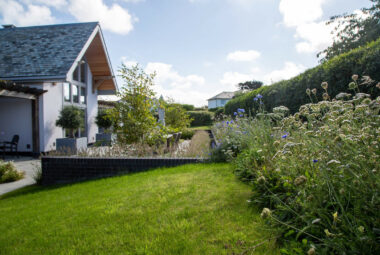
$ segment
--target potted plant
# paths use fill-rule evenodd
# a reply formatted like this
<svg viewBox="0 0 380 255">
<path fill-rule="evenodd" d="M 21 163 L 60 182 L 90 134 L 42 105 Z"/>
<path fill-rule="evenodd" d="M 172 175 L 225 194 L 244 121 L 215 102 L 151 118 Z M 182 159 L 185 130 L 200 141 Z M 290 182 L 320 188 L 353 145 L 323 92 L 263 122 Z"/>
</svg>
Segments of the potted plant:
<svg viewBox="0 0 380 255">
<path fill-rule="evenodd" d="M 106 111 L 108 110 L 100 110 L 97 116 L 95 121 L 98 126 L 100 131 L 96 135 L 96 143 L 102 146 L 111 145 L 113 139 L 113 135 L 112 134 L 111 129 L 110 129 L 113 123 L 110 114 Z"/>
<path fill-rule="evenodd" d="M 61 111 L 59 117 L 56 122 L 56 126 L 62 127 L 69 132 L 69 138 L 60 138 L 56 140 L 56 147 L 57 151 L 76 154 L 79 150 L 83 150 L 87 149 L 87 137 L 75 137 L 75 133 L 80 127 L 84 127 L 84 112 L 77 107 L 73 106 L 65 106 Z"/>
</svg>

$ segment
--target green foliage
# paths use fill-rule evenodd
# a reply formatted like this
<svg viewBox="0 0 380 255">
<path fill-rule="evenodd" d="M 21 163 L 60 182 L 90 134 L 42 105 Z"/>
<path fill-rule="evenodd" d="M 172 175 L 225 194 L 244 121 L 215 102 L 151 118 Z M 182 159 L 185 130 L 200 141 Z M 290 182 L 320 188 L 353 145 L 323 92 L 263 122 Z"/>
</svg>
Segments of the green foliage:
<svg viewBox="0 0 380 255">
<path fill-rule="evenodd" d="M 109 112 L 109 110 L 99 110 L 95 121 L 98 126 L 99 127 L 104 129 L 107 130 L 111 127 L 113 123 L 112 122 L 112 117 Z"/>
<path fill-rule="evenodd" d="M 84 111 L 79 108 L 75 106 L 65 106 L 60 112 L 58 119 L 56 121 L 56 125 L 65 129 L 71 130 L 70 131 L 71 137 L 74 137 L 75 131 L 76 130 L 81 127 L 84 127 Z"/>
<path fill-rule="evenodd" d="M 187 140 L 191 140 L 195 133 L 195 131 L 187 128 L 183 130 L 181 135 L 181 139 Z"/>
<path fill-rule="evenodd" d="M 316 100 L 321 100 L 324 92 L 320 87 L 321 83 L 326 81 L 329 85 L 328 90 L 329 95 L 333 98 L 340 92 L 351 92 L 347 86 L 351 80 L 350 78 L 352 74 L 360 74 L 369 76 L 375 80 L 380 80 L 380 39 L 375 42 L 366 45 L 334 58 L 291 79 L 278 82 L 270 86 L 265 86 L 235 99 L 230 100 L 225 107 L 225 114 L 232 115 L 238 108 L 242 108 L 254 115 L 258 111 L 260 106 L 258 101 L 253 100 L 259 93 L 263 96 L 262 100 L 265 106 L 265 110 L 270 112 L 275 106 L 285 106 L 290 109 L 291 114 L 297 112 L 300 106 L 309 102 L 309 97 L 305 94 L 306 89 L 317 89 Z M 360 89 L 361 92 L 368 93 L 375 97 L 380 95 L 379 90 L 375 90 L 373 86 L 363 85 Z"/>
<path fill-rule="evenodd" d="M 334 36 L 335 36 L 333 44 L 323 51 L 318 53 L 318 57 L 323 56 L 322 62 L 361 46 L 363 46 L 369 42 L 377 40 L 380 36 L 380 0 L 370 0 L 374 4 L 369 8 L 363 8 L 362 11 L 364 15 L 357 13 L 340 15 L 331 17 L 330 21 L 327 22 L 328 25 L 335 25 Z M 366 18 L 362 17 L 366 15 Z"/>
<path fill-rule="evenodd" d="M 4 183 L 16 181 L 21 179 L 24 177 L 24 173 L 17 170 L 13 162 L 4 162 L 0 160 L 0 183 Z"/>
<path fill-rule="evenodd" d="M 225 157 L 233 162 L 236 175 L 242 180 L 253 185 L 252 205 L 263 207 L 262 217 L 273 226 L 281 231 L 283 240 L 300 242 L 299 247 L 290 249 L 285 248 L 281 251 L 285 254 L 321 254 L 380 254 L 379 234 L 380 224 L 379 215 L 380 201 L 378 193 L 380 189 L 379 138 L 380 123 L 378 118 L 380 110 L 380 96 L 372 101 L 367 94 L 358 93 L 350 101 L 334 100 L 323 101 L 303 105 L 297 113 L 286 117 L 287 112 L 285 108 L 277 108 L 275 113 L 280 116 L 274 121 L 269 114 L 259 113 L 256 118 L 237 117 L 233 122 L 215 124 L 214 133 L 223 150 Z M 361 89 L 356 76 L 350 86 L 356 90 Z M 373 86 L 367 89 L 380 89 Z"/>
<path fill-rule="evenodd" d="M 195 108 L 194 105 L 186 104 L 181 104 L 181 107 L 187 111 L 194 111 Z"/>
<path fill-rule="evenodd" d="M 192 127 L 199 126 L 207 126 L 212 124 L 212 120 L 213 116 L 212 113 L 211 113 L 207 111 L 192 111 L 188 112 L 189 115 L 192 120 L 191 125 Z"/>
<path fill-rule="evenodd" d="M 237 87 L 240 89 L 238 90 L 245 91 L 251 91 L 259 88 L 263 86 L 263 82 L 254 80 L 252 81 L 248 81 L 243 83 L 239 83 Z"/>
<path fill-rule="evenodd" d="M 170 104 L 166 104 L 165 107 L 165 123 L 169 129 L 175 132 L 183 131 L 185 129 L 189 127 L 192 120 L 193 119 L 190 119 L 189 115 L 186 111 L 182 106 L 183 105 L 177 104 L 172 103 Z"/>
<path fill-rule="evenodd" d="M 142 143 L 154 144 L 163 139 L 164 130 L 156 120 L 154 114 L 156 108 L 153 89 L 155 74 L 147 74 L 137 65 L 131 68 L 128 68 L 123 64 L 119 71 L 124 83 L 121 89 L 118 93 L 120 100 L 116 103 L 115 107 L 111 109 L 110 113 L 116 133 L 118 137 L 118 141 L 123 144 Z"/>
</svg>

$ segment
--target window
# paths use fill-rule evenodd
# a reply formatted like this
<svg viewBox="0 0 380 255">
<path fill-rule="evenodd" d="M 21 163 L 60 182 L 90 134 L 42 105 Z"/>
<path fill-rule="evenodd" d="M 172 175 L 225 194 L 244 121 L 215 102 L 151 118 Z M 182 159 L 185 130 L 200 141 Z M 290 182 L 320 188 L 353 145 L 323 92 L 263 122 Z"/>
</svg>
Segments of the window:
<svg viewBox="0 0 380 255">
<path fill-rule="evenodd" d="M 74 71 L 73 76 L 73 80 L 78 81 L 79 81 L 78 77 L 79 71 L 79 66 L 77 66 Z"/>
<path fill-rule="evenodd" d="M 64 83 L 64 101 L 67 102 L 71 102 L 71 84 L 69 83 Z"/>
<path fill-rule="evenodd" d="M 81 88 L 80 103 L 82 104 L 86 104 L 86 89 L 85 87 L 81 87 Z"/>
<path fill-rule="evenodd" d="M 86 81 L 86 76 L 85 78 L 86 72 L 86 64 L 83 60 L 82 63 L 80 65 L 80 82 L 85 83 Z"/>
<path fill-rule="evenodd" d="M 79 87 L 75 85 L 72 86 L 73 91 L 72 92 L 73 98 L 73 102 L 75 103 L 79 103 Z"/>
</svg>

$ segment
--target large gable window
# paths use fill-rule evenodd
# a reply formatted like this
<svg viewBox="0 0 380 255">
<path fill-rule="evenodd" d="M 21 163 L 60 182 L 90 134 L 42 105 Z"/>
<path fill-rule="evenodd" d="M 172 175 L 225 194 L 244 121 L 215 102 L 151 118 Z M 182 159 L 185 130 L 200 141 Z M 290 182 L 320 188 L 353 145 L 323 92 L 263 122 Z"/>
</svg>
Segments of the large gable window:
<svg viewBox="0 0 380 255">
<path fill-rule="evenodd" d="M 83 83 L 86 83 L 86 68 L 87 66 L 85 61 L 84 60 L 80 60 L 78 64 L 73 73 L 73 80 L 76 81 Z"/>
</svg>

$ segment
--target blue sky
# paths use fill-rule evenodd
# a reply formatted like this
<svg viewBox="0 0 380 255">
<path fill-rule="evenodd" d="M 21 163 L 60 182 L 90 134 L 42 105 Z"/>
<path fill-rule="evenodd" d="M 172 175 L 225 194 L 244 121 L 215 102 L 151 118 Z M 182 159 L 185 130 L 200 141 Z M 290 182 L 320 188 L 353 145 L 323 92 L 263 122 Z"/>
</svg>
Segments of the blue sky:
<svg viewBox="0 0 380 255">
<path fill-rule="evenodd" d="M 289 78 L 319 63 L 316 54 L 331 43 L 330 28 L 325 25 L 330 16 L 354 11 L 371 4 L 369 0 L 0 0 L 0 16 L 1 24 L 12 24 L 22 26 L 93 21 L 100 21 L 104 34 L 113 67 L 116 72 L 122 62 L 128 65 L 138 63 L 148 72 L 157 71 L 155 90 L 166 97 L 171 97 L 177 102 L 194 104 L 198 106 L 206 105 L 208 98 L 223 91 L 235 91 L 237 83 L 254 79 L 263 81 L 268 85 L 279 80 Z M 119 86 L 123 84 L 119 79 Z"/>
</svg>

